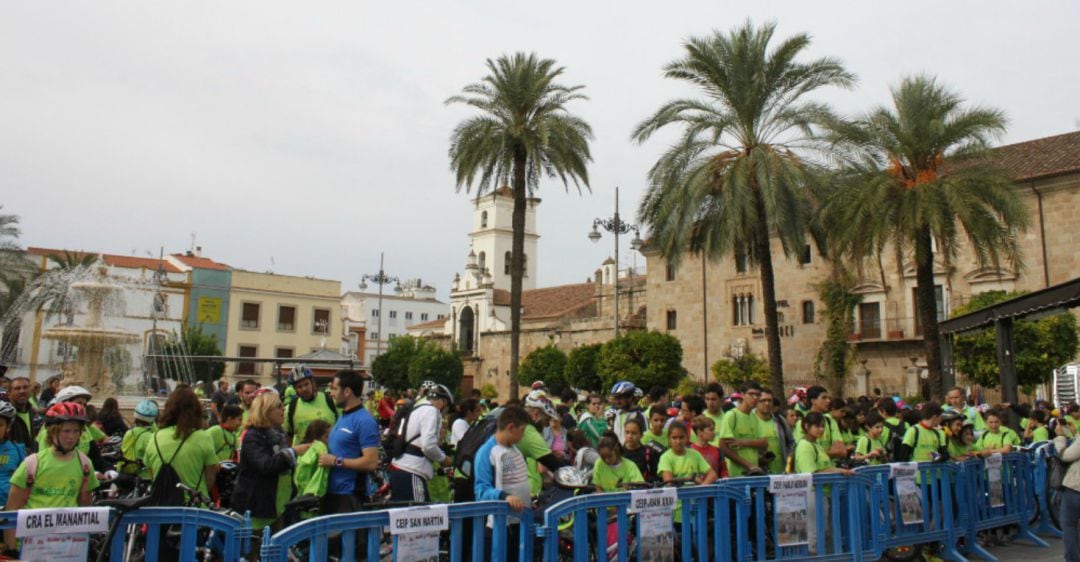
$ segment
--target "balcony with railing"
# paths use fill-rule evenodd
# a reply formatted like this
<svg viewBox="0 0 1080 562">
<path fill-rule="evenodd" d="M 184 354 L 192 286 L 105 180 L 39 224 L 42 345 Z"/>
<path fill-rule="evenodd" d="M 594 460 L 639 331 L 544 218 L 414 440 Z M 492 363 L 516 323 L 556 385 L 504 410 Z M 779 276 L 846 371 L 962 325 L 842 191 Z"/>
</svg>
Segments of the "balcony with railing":
<svg viewBox="0 0 1080 562">
<path fill-rule="evenodd" d="M 915 340 L 923 338 L 921 324 L 915 317 L 899 317 L 901 318 L 870 319 L 866 321 L 856 319 L 853 331 L 849 336 L 849 341 L 857 342 L 864 341 L 894 341 Z"/>
</svg>

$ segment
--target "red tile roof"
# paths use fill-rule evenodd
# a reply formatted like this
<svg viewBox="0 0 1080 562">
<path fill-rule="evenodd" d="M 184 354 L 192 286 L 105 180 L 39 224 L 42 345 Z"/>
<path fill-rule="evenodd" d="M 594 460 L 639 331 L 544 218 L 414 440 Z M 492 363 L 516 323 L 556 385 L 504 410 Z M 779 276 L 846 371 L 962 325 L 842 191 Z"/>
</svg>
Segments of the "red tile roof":
<svg viewBox="0 0 1080 562">
<path fill-rule="evenodd" d="M 1080 132 L 1072 132 L 999 147 L 991 151 L 995 161 L 1017 182 L 1028 181 L 1070 173 L 1080 172 Z"/>
<path fill-rule="evenodd" d="M 62 256 L 66 253 L 82 256 L 90 254 L 100 256 L 106 265 L 124 268 L 158 270 L 160 266 L 167 273 L 181 273 L 179 269 L 167 261 L 154 258 L 147 258 L 132 256 L 125 256 L 109 254 L 99 254 L 82 251 L 47 249 L 48 248 L 28 247 L 27 254 L 43 256 Z"/>
<path fill-rule="evenodd" d="M 421 329 L 428 329 L 443 328 L 447 320 L 446 318 L 442 318 L 408 326 L 407 326 L 406 330 Z"/>
<path fill-rule="evenodd" d="M 582 283 L 522 291 L 523 320 L 543 319 L 563 316 L 595 304 L 595 285 L 591 283 Z M 494 304 L 498 306 L 510 306 L 510 292 L 505 290 L 497 289 L 494 292 Z"/>
<path fill-rule="evenodd" d="M 178 253 L 171 256 L 183 263 L 191 267 L 199 268 L 203 269 L 223 271 L 228 269 L 227 265 L 219 263 L 207 258 Z"/>
</svg>

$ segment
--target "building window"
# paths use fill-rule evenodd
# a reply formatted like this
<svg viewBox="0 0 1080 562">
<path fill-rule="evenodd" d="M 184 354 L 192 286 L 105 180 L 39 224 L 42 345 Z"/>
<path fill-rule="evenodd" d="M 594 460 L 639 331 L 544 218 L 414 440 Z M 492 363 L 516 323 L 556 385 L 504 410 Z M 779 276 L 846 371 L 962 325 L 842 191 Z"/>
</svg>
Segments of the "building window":
<svg viewBox="0 0 1080 562">
<path fill-rule="evenodd" d="M 440 320 L 445 318 L 445 314 L 438 314 L 436 319 L 438 319 Z"/>
<path fill-rule="evenodd" d="M 312 332 L 316 334 L 328 334 L 330 325 L 330 309 L 314 309 L 312 329 Z"/>
<path fill-rule="evenodd" d="M 279 306 L 278 311 L 277 329 L 280 331 L 287 331 L 291 332 L 295 330 L 295 324 L 296 308 L 293 306 Z"/>
<path fill-rule="evenodd" d="M 374 309 L 370 312 L 372 312 L 371 316 L 374 318 L 376 318 L 380 316 L 380 310 L 378 309 Z"/>
<path fill-rule="evenodd" d="M 859 318 L 860 322 L 859 329 L 859 333 L 862 339 L 881 339 L 881 328 L 880 303 L 874 302 L 872 303 L 863 303 L 859 304 Z"/>
<path fill-rule="evenodd" d="M 807 265 L 811 263 L 811 246 L 808 244 L 803 247 L 803 248 L 799 256 L 799 265 Z"/>
<path fill-rule="evenodd" d="M 294 349 L 287 347 L 279 347 L 275 349 L 275 358 L 294 358 Z"/>
<path fill-rule="evenodd" d="M 486 268 L 486 253 L 482 251 L 478 254 L 478 267 L 480 272 L 483 273 Z"/>
<path fill-rule="evenodd" d="M 259 303 L 246 303 L 242 303 L 242 310 L 240 324 L 241 328 L 255 329 L 259 328 L 260 309 L 261 307 Z"/>
<path fill-rule="evenodd" d="M 504 255 L 504 275 L 509 275 L 511 271 L 511 266 L 512 256 L 511 252 L 507 251 Z"/>
<path fill-rule="evenodd" d="M 815 324 L 815 306 L 813 301 L 802 301 L 802 324 Z"/>
<path fill-rule="evenodd" d="M 397 312 L 396 310 L 392 310 L 390 311 L 389 312 L 389 318 L 393 319 L 397 318 Z"/>
<path fill-rule="evenodd" d="M 420 321 L 427 321 L 429 317 L 428 313 L 421 313 Z"/>
<path fill-rule="evenodd" d="M 744 249 L 739 248 L 735 252 L 734 260 L 735 262 L 736 272 L 740 274 L 746 273 L 748 268 L 748 256 Z"/>
<path fill-rule="evenodd" d="M 674 281 L 676 277 L 676 269 L 673 265 L 669 264 L 666 267 L 666 281 Z"/>
<path fill-rule="evenodd" d="M 256 375 L 255 363 L 251 362 L 238 362 L 236 371 L 238 375 Z M 248 357 L 252 358 L 257 357 L 257 346 L 252 346 L 240 345 L 238 348 L 238 357 L 244 358 Z"/>
<path fill-rule="evenodd" d="M 677 312 L 673 310 L 668 310 L 666 313 L 667 330 L 673 330 L 677 329 Z"/>
<path fill-rule="evenodd" d="M 528 258 L 527 254 L 523 254 L 522 276 L 527 278 L 528 274 Z"/>
<path fill-rule="evenodd" d="M 488 225 L 488 213 L 487 211 L 483 211 L 481 215 L 481 228 L 486 228 Z"/>
<path fill-rule="evenodd" d="M 732 297 L 733 324 L 736 326 L 743 326 L 754 324 L 753 311 L 753 296 L 749 294 L 740 294 Z"/>
<path fill-rule="evenodd" d="M 379 333 L 377 332 L 370 332 L 369 335 L 369 339 L 374 340 L 378 340 L 379 338 Z"/>
<path fill-rule="evenodd" d="M 412 320 L 413 318 L 413 312 L 409 311 L 406 311 L 405 314 L 405 319 L 408 320 Z"/>
</svg>

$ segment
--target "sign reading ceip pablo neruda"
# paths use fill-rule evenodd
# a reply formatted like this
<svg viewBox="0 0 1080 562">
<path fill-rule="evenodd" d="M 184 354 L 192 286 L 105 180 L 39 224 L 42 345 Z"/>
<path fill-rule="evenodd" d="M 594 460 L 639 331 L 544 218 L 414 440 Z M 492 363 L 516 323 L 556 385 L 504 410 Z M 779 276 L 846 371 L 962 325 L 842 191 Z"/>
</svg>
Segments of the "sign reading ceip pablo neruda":
<svg viewBox="0 0 1080 562">
<path fill-rule="evenodd" d="M 28 509 L 18 511 L 16 531 L 16 536 L 21 538 L 35 536 L 61 534 L 90 533 L 99 533 L 108 531 L 109 517 L 109 507 L 89 507 L 87 508 Z"/>
</svg>

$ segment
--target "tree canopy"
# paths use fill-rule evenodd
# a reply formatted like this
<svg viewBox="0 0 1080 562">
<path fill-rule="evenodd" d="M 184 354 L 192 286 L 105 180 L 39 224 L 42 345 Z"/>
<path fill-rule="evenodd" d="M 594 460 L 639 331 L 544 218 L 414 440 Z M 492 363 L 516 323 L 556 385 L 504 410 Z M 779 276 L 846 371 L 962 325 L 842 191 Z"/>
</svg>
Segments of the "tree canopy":
<svg viewBox="0 0 1080 562">
<path fill-rule="evenodd" d="M 600 350 L 597 367 L 605 388 L 609 387 L 622 380 L 627 380 L 646 392 L 653 386 L 673 387 L 687 375 L 682 365 L 683 350 L 680 341 L 670 334 L 654 331 L 633 331 L 624 334 L 605 343 Z"/>
<path fill-rule="evenodd" d="M 583 345 L 572 349 L 567 358 L 565 373 L 565 378 L 568 384 L 575 388 L 593 391 L 601 391 L 603 387 L 603 382 L 598 372 L 598 363 L 600 351 L 603 344 Z"/>
<path fill-rule="evenodd" d="M 553 345 L 548 345 L 531 351 L 523 360 L 518 371 L 518 383 L 527 387 L 534 381 L 542 380 L 552 393 L 559 395 L 567 386 L 566 374 L 567 355 Z"/>
</svg>

